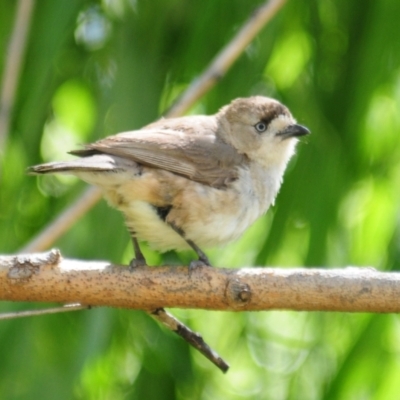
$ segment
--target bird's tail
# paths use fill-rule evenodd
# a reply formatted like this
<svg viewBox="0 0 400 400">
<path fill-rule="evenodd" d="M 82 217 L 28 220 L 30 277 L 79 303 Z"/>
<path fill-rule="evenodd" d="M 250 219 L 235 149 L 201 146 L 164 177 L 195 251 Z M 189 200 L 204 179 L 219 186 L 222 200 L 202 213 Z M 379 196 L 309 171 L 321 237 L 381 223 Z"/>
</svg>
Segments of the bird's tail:
<svg viewBox="0 0 400 400">
<path fill-rule="evenodd" d="M 34 175 L 38 174 L 59 173 L 66 172 L 64 173 L 91 172 L 114 171 L 118 169 L 115 158 L 107 155 L 95 155 L 91 156 L 69 161 L 53 162 L 32 166 L 27 169 L 27 173 Z"/>
</svg>

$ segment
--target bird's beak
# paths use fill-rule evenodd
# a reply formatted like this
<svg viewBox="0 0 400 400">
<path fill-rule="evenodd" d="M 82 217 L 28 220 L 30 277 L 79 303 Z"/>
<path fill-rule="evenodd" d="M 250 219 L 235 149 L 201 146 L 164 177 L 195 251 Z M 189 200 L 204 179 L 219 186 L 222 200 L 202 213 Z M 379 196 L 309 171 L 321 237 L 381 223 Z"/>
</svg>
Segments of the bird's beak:
<svg viewBox="0 0 400 400">
<path fill-rule="evenodd" d="M 288 139 L 287 138 L 303 136 L 311 133 L 309 129 L 304 126 L 298 124 L 294 124 L 287 127 L 283 130 L 278 133 L 277 136 L 281 136 L 283 140 L 284 139 Z"/>
</svg>

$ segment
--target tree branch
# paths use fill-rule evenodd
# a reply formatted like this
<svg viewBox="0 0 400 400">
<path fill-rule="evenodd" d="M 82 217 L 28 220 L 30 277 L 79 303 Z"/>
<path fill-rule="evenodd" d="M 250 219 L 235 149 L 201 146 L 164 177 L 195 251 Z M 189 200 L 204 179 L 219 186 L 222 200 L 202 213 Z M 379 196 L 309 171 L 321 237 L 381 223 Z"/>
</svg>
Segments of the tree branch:
<svg viewBox="0 0 400 400">
<path fill-rule="evenodd" d="M 279 10 L 287 0 L 269 0 L 256 9 L 247 21 L 243 25 L 235 36 L 216 56 L 211 62 L 204 72 L 196 79 L 192 83 L 177 101 L 172 106 L 165 115 L 167 117 L 174 117 L 182 115 L 191 107 L 223 77 L 227 71 L 239 57 L 254 38 Z"/>
<path fill-rule="evenodd" d="M 10 118 L 12 114 L 19 76 L 25 51 L 35 0 L 19 0 L 17 7 L 12 35 L 11 35 L 5 64 L 2 82 L 2 87 L 0 95 L 0 154 L 4 147 L 9 132 L 10 124 Z"/>
<path fill-rule="evenodd" d="M 28 253 L 47 249 L 61 236 L 70 228 L 73 223 L 86 214 L 102 197 L 102 193 L 99 188 L 91 186 L 84 190 L 84 191 L 77 200 L 67 207 L 57 216 L 23 248 L 19 250 L 19 253 Z"/>
<path fill-rule="evenodd" d="M 75 303 L 97 306 L 109 306 L 152 311 L 162 307 L 191 308 L 195 309 L 247 311 L 282 309 L 317 311 L 376 312 L 400 312 L 400 273 L 379 272 L 371 268 L 317 269 L 291 269 L 257 268 L 230 269 L 202 267 L 190 272 L 187 267 L 142 267 L 131 270 L 124 266 L 114 265 L 102 261 L 92 262 L 63 259 L 56 249 L 48 253 L 20 256 L 0 256 L 0 300 Z"/>
<path fill-rule="evenodd" d="M 33 275 L 43 273 L 43 270 L 56 268 L 58 273 L 62 274 L 66 272 L 63 268 L 61 255 L 58 250 L 53 250 L 47 253 L 24 256 L 12 256 L 0 257 L 0 281 L 4 278 L 11 279 L 12 284 L 22 285 L 32 278 Z M 229 368 L 229 364 L 216 353 L 203 339 L 201 335 L 193 331 L 179 320 L 162 308 L 158 308 L 146 312 L 152 317 L 165 327 L 185 340 L 189 344 L 201 353 L 223 372 L 227 372 Z M 66 304 L 61 307 L 55 307 L 42 310 L 34 310 L 14 312 L 0 314 L 0 320 L 11 319 L 79 310 L 91 308 L 91 305 L 84 305 L 84 301 L 72 304 Z M 0 282 L 0 300 L 5 300 L 10 291 L 6 284 L 4 287 Z M 72 270 L 76 269 L 75 260 L 71 262 L 64 261 L 67 270 Z M 92 270 L 92 266 L 97 263 L 89 263 L 83 270 L 87 269 Z M 52 300 L 35 299 L 29 298 L 30 301 L 34 300 L 39 301 L 50 301 Z M 123 268 L 126 273 L 127 267 L 116 266 L 116 268 Z M 102 271 L 103 267 L 101 264 L 98 272 Z M 82 270 L 78 265 L 77 270 Z"/>
<path fill-rule="evenodd" d="M 81 310 L 86 310 L 92 308 L 89 306 L 83 306 L 78 303 L 74 304 L 67 304 L 59 307 L 55 307 L 35 310 L 18 311 L 6 313 L 0 313 L 0 321 L 10 319 L 22 318 L 34 316 L 38 316 L 51 314 L 69 312 Z"/>
<path fill-rule="evenodd" d="M 224 373 L 228 371 L 229 365 L 213 350 L 207 345 L 200 334 L 192 331 L 185 325 L 177 319 L 171 314 L 167 312 L 164 308 L 159 308 L 149 313 L 153 318 L 173 332 L 177 334 L 217 366 Z"/>
</svg>

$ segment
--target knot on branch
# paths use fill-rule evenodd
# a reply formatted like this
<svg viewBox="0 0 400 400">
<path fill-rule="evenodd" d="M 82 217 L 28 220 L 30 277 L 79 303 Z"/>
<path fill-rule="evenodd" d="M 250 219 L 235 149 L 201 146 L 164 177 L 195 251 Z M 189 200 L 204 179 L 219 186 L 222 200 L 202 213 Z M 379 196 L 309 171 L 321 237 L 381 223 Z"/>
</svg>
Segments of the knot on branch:
<svg viewBox="0 0 400 400">
<path fill-rule="evenodd" d="M 15 283 L 23 283 L 27 281 L 35 274 L 39 273 L 41 267 L 43 266 L 56 264 L 60 262 L 61 255 L 58 249 L 54 249 L 49 252 L 40 254 L 24 256 L 18 256 L 14 257 L 12 261 L 12 265 L 9 269 L 7 276 L 10 279 Z"/>
<path fill-rule="evenodd" d="M 244 306 L 251 301 L 252 293 L 250 286 L 246 283 L 242 282 L 238 278 L 234 278 L 228 280 L 226 291 L 226 297 L 230 305 L 235 308 L 239 308 Z"/>
</svg>

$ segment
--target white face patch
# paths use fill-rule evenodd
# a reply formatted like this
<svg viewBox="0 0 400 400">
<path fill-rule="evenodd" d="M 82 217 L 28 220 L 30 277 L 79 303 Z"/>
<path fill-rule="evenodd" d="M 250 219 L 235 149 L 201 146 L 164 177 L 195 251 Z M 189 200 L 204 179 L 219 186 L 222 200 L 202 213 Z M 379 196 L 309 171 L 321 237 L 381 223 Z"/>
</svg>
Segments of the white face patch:
<svg viewBox="0 0 400 400">
<path fill-rule="evenodd" d="M 262 142 L 261 146 L 256 150 L 249 153 L 250 158 L 256 161 L 266 168 L 278 170 L 283 172 L 289 160 L 294 153 L 295 147 L 298 140 L 295 138 L 288 138 L 284 139 L 276 135 L 289 126 L 296 124 L 296 120 L 292 117 L 287 115 L 280 115 L 271 121 L 266 132 L 261 134 Z"/>
<path fill-rule="evenodd" d="M 296 120 L 292 117 L 287 115 L 282 115 L 282 114 L 278 116 L 279 117 L 273 119 L 270 123 L 267 132 L 272 135 L 277 135 L 275 134 L 283 130 L 288 126 L 296 124 Z"/>
</svg>

